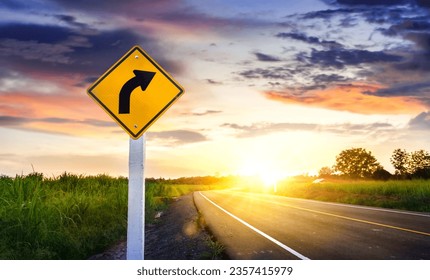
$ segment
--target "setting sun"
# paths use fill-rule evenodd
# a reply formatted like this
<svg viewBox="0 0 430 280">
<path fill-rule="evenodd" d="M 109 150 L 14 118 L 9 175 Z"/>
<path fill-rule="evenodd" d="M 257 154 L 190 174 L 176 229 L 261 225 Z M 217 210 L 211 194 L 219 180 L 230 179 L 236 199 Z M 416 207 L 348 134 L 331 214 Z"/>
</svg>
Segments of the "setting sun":
<svg viewBox="0 0 430 280">
<path fill-rule="evenodd" d="M 277 182 L 282 178 L 280 174 L 275 172 L 267 171 L 267 172 L 260 174 L 259 177 L 266 188 L 267 187 L 272 187 L 276 188 Z"/>
<path fill-rule="evenodd" d="M 261 182 L 263 186 L 267 188 L 272 187 L 276 188 L 277 182 L 284 177 L 283 173 L 271 163 L 255 160 L 250 160 L 245 163 L 238 171 L 237 173 L 242 176 L 251 177 L 256 177 Z"/>
</svg>

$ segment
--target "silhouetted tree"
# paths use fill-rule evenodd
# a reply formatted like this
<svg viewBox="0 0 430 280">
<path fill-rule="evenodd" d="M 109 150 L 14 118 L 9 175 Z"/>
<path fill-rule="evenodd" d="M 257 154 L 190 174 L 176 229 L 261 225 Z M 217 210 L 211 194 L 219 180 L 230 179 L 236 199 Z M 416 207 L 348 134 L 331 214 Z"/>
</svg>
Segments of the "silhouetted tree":
<svg viewBox="0 0 430 280">
<path fill-rule="evenodd" d="M 333 173 L 333 172 L 332 168 L 325 166 L 327 167 L 322 167 L 319 171 L 319 177 L 324 178 L 330 177 Z"/>
<path fill-rule="evenodd" d="M 373 174 L 378 168 L 382 168 L 370 151 L 366 151 L 365 149 L 361 148 L 350 148 L 352 149 L 343 150 L 336 158 L 336 163 L 334 169 L 350 177 L 355 178 L 370 178 Z"/>
<path fill-rule="evenodd" d="M 393 175 L 389 172 L 383 168 L 381 167 L 380 167 L 372 174 L 372 178 L 376 180 L 387 180 L 391 179 Z"/>
<path fill-rule="evenodd" d="M 409 153 L 406 152 L 406 150 L 397 149 L 393 151 L 393 154 L 390 160 L 393 165 L 395 169 L 395 173 L 398 177 L 403 178 L 422 178 L 426 179 L 430 178 L 430 153 L 424 150 L 420 150 Z"/>
<path fill-rule="evenodd" d="M 390 160 L 392 164 L 395 169 L 395 175 L 404 178 L 409 175 L 409 173 L 410 155 L 403 149 L 395 149 L 390 159 Z"/>
<path fill-rule="evenodd" d="M 430 178 L 430 156 L 429 152 L 423 150 L 419 150 L 411 153 L 410 158 L 410 162 L 409 166 L 410 170 L 410 174 L 412 174 L 412 177 L 419 178 Z"/>
</svg>

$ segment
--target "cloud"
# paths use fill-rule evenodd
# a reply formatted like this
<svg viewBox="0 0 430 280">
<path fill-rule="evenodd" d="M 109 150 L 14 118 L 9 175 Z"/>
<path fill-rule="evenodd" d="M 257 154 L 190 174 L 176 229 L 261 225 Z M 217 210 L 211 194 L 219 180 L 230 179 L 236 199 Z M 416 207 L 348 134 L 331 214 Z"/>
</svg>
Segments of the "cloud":
<svg viewBox="0 0 430 280">
<path fill-rule="evenodd" d="M 292 130 L 304 130 L 308 131 L 317 129 L 317 125 L 313 124 L 299 123 L 255 123 L 251 125 L 245 126 L 232 123 L 225 123 L 220 126 L 233 129 L 239 132 L 237 137 L 255 137 L 272 133 L 285 131 Z"/>
<path fill-rule="evenodd" d="M 269 62 L 278 62 L 282 60 L 278 58 L 274 56 L 273 56 L 258 52 L 254 52 L 254 55 L 257 57 L 258 61 Z"/>
<path fill-rule="evenodd" d="M 341 123 L 320 125 L 322 124 L 302 123 L 266 123 L 254 123 L 250 125 L 241 125 L 233 123 L 224 123 L 221 127 L 227 127 L 237 132 L 236 136 L 239 138 L 249 138 L 267 135 L 274 133 L 279 133 L 289 131 L 313 131 L 333 133 L 337 134 L 360 135 L 372 135 L 380 133 L 384 133 L 387 131 L 391 131 L 397 129 L 390 124 L 378 122 L 374 123 L 361 124 Z"/>
<path fill-rule="evenodd" d="M 281 32 L 276 35 L 276 37 L 284 39 L 292 39 L 304 42 L 309 44 L 322 46 L 326 48 L 341 48 L 343 44 L 337 43 L 339 42 L 333 41 L 321 40 L 320 38 L 313 36 L 307 36 L 306 34 L 302 33 L 295 32 L 291 32 L 285 33 L 287 32 Z"/>
<path fill-rule="evenodd" d="M 340 84 L 319 90 L 317 89 L 304 93 L 285 90 L 286 91 L 268 91 L 264 92 L 265 96 L 269 99 L 290 104 L 298 104 L 310 106 L 320 107 L 333 110 L 344 111 L 363 114 L 392 114 L 415 113 L 423 110 L 426 107 L 418 101 L 411 98 L 402 96 L 388 97 L 375 96 L 368 93 L 377 92 L 381 87 L 374 85 L 345 84 L 343 85 Z"/>
<path fill-rule="evenodd" d="M 72 119 L 60 118 L 53 117 L 45 118 L 28 118 L 24 117 L 6 116 L 2 115 L 4 116 L 0 116 L 0 126 L 9 127 L 21 127 L 28 124 L 33 123 L 56 124 L 80 124 L 93 126 L 98 127 L 117 127 L 117 124 L 112 121 L 112 122 L 105 121 L 93 119 L 76 120 Z"/>
<path fill-rule="evenodd" d="M 369 92 L 369 94 L 380 96 L 404 96 L 425 97 L 430 98 L 430 82 L 422 82 L 418 83 L 400 83 L 392 86 L 388 88 L 379 89 L 379 90 L 373 92 Z"/>
<path fill-rule="evenodd" d="M 418 5 L 423 7 L 430 8 L 430 1 L 426 0 L 418 0 L 416 1 Z"/>
<path fill-rule="evenodd" d="M 11 23 L 0 25 L 0 57 L 2 58 L 3 66 L 12 71 L 22 72 L 29 76 L 44 73 L 55 75 L 61 74 L 70 76 L 74 74 L 82 79 L 75 82 L 79 84 L 90 79 L 94 79 L 106 70 L 127 51 L 133 46 L 140 43 L 145 45 L 145 49 L 153 57 L 157 57 L 157 62 L 170 73 L 178 73 L 182 71 L 182 67 L 179 63 L 172 61 L 165 56 L 155 40 L 134 32 L 129 29 L 120 28 L 111 30 L 99 30 L 90 32 L 81 24 L 76 23 L 74 27 Z M 70 17 L 67 21 L 73 21 Z"/>
<path fill-rule="evenodd" d="M 426 111 L 428 112 L 423 112 L 418 115 L 414 118 L 410 120 L 409 125 L 410 128 L 414 130 L 430 130 L 430 111 Z"/>
<path fill-rule="evenodd" d="M 241 76 L 248 79 L 270 79 L 285 80 L 291 77 L 294 70 L 293 70 L 288 67 L 284 67 L 280 66 L 281 67 L 270 67 L 263 69 L 265 68 L 257 68 L 243 71 L 238 73 Z"/>
<path fill-rule="evenodd" d="M 362 11 L 362 10 L 353 9 L 351 8 L 340 8 L 338 9 L 331 9 L 316 11 L 309 12 L 301 15 L 299 17 L 300 19 L 307 20 L 320 19 L 329 20 L 337 16 L 342 15 L 342 16 L 346 14 L 355 13 Z"/>
<path fill-rule="evenodd" d="M 175 146 L 193 143 L 200 142 L 209 140 L 202 134 L 194 131 L 186 130 L 169 130 L 171 131 L 148 132 L 148 136 L 151 142 L 157 140 L 157 143 L 160 144 L 160 140 L 162 145 L 171 146 Z"/>
<path fill-rule="evenodd" d="M 430 32 L 430 26 L 426 32 L 411 32 L 404 35 L 405 38 L 415 43 L 417 50 L 411 52 L 410 54 L 404 62 L 394 65 L 395 69 L 402 72 L 426 72 L 426 73 L 430 72 Z"/>
<path fill-rule="evenodd" d="M 209 115 L 222 113 L 222 111 L 220 110 L 204 110 L 206 111 L 201 111 L 193 112 L 192 115 L 195 116 L 204 116 Z"/>
<path fill-rule="evenodd" d="M 411 3 L 411 1 L 409 0 L 337 0 L 336 2 L 340 4 L 351 5 L 356 5 L 375 6 L 388 6 L 404 4 Z"/>
<path fill-rule="evenodd" d="M 317 84 L 331 84 L 341 82 L 345 82 L 349 80 L 349 79 L 344 76 L 337 74 L 320 74 L 313 77 L 313 81 Z"/>
<path fill-rule="evenodd" d="M 355 112 L 372 113 L 366 106 L 375 106 L 375 112 L 416 112 L 430 105 L 430 91 L 428 85 L 428 74 L 430 70 L 430 11 L 414 1 L 402 0 L 387 1 L 383 0 L 346 0 L 342 1 L 324 1 L 334 8 L 301 14 L 297 14 L 286 17 L 287 21 L 279 25 L 289 30 L 276 33 L 275 37 L 285 40 L 296 41 L 303 43 L 285 51 L 295 56 L 295 62 L 288 65 L 249 69 L 242 70 L 239 75 L 249 80 L 266 79 L 271 90 L 263 90 L 266 97 L 283 102 L 291 102 L 311 106 L 321 106 L 329 109 Z M 347 83 L 355 83 L 355 89 L 346 95 L 343 90 L 349 87 Z M 361 41 L 353 42 L 350 32 L 358 32 Z M 373 85 L 370 90 L 356 88 L 358 83 Z M 379 101 L 387 104 L 377 105 Z M 377 36 L 379 32 L 385 36 Z M 349 101 L 351 108 L 347 109 Z M 401 106 L 410 106 L 402 109 Z"/>
<path fill-rule="evenodd" d="M 25 118 L 6 116 L 0 116 L 0 126 L 19 126 L 27 122 Z"/>
<path fill-rule="evenodd" d="M 214 79 L 206 79 L 206 81 L 208 84 L 215 85 L 219 85 L 223 84 L 222 82 L 213 80 Z"/>
<path fill-rule="evenodd" d="M 371 64 L 385 62 L 398 62 L 402 60 L 402 57 L 397 55 L 389 54 L 383 51 L 372 51 L 353 49 L 340 49 L 324 50 L 320 51 L 313 49 L 309 57 L 304 58 L 311 64 L 314 65 L 318 65 L 322 67 L 332 67 L 338 69 L 342 69 L 349 65 L 353 66 L 363 64 Z M 303 59 L 303 56 L 300 57 Z"/>
</svg>

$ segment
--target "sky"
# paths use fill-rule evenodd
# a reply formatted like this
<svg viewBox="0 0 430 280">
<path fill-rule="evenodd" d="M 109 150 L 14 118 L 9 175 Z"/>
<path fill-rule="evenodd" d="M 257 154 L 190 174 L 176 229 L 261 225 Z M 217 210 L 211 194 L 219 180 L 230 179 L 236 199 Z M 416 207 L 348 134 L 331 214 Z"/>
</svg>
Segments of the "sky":
<svg viewBox="0 0 430 280">
<path fill-rule="evenodd" d="M 172 178 L 191 176 L 274 173 L 283 176 L 317 173 L 321 167 L 333 165 L 338 154 L 345 149 L 360 147 L 370 151 L 388 171 L 394 172 L 389 160 L 395 148 L 430 151 L 430 1 L 426 0 L 238 0 L 149 0 L 145 1 L 83 0 L 1 0 L 0 9 L 0 174 L 11 176 L 39 172 L 55 177 L 64 172 L 84 175 L 107 174 L 114 176 L 128 176 L 129 136 L 87 95 L 87 88 L 134 45 L 139 45 L 185 89 L 185 94 L 146 132 L 145 177 Z"/>
</svg>

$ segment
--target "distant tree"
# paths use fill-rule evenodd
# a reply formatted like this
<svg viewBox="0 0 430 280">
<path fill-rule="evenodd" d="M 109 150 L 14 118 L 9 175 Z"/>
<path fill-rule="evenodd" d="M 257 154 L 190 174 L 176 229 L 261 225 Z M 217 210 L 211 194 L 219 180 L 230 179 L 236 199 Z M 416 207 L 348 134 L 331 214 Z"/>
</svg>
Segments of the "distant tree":
<svg viewBox="0 0 430 280">
<path fill-rule="evenodd" d="M 376 180 L 387 180 L 391 179 L 393 175 L 389 172 L 383 168 L 381 167 L 377 169 L 376 170 L 372 175 L 372 178 Z"/>
<path fill-rule="evenodd" d="M 334 167 L 335 171 L 338 171 L 350 177 L 355 178 L 370 178 L 373 174 L 378 168 L 382 168 L 370 151 L 366 151 L 365 149 L 361 148 L 350 148 L 352 149 L 343 150 L 336 158 L 336 163 Z"/>
<path fill-rule="evenodd" d="M 430 178 L 430 153 L 424 150 L 420 150 L 409 153 L 406 152 L 406 150 L 397 149 L 393 151 L 393 154 L 390 160 L 393 165 L 395 169 L 395 175 L 403 179 L 406 178 Z"/>
<path fill-rule="evenodd" d="M 429 152 L 423 150 L 419 150 L 411 153 L 410 156 L 409 173 L 413 176 L 411 177 L 424 178 L 430 178 L 430 156 Z"/>
<path fill-rule="evenodd" d="M 395 169 L 395 175 L 402 177 L 406 177 L 409 173 L 410 155 L 403 149 L 395 149 L 390 159 L 390 160 L 392 164 Z"/>
<path fill-rule="evenodd" d="M 330 177 L 333 173 L 333 169 L 329 167 L 325 166 L 327 167 L 322 167 L 319 171 L 319 177 L 324 178 Z"/>
</svg>

